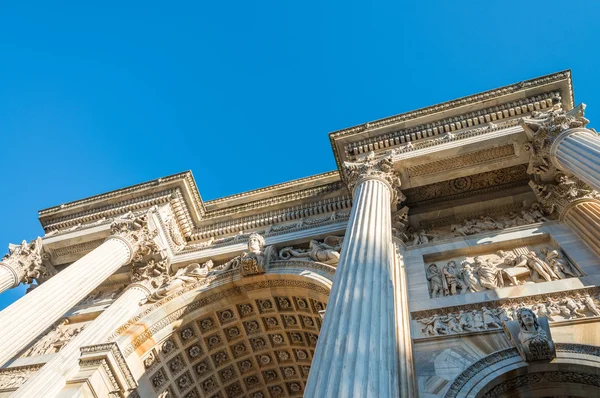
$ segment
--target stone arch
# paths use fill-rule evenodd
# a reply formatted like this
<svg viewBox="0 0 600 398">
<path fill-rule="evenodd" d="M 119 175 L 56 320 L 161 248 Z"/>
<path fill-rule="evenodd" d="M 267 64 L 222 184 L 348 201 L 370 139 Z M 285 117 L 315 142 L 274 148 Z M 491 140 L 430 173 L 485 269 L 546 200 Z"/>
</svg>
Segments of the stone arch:
<svg viewBox="0 0 600 398">
<path fill-rule="evenodd" d="M 466 397 L 473 398 L 553 397 L 600 397 L 600 347 L 578 344 L 556 343 L 557 357 L 550 362 L 525 362 L 514 347 L 494 352 L 474 363 L 460 374 L 449 387 L 444 396 L 448 398 Z"/>
<path fill-rule="evenodd" d="M 244 278 L 235 272 L 218 276 L 207 283 L 194 286 L 151 305 L 116 331 L 110 339 L 118 343 L 130 366 L 138 369 L 139 396 L 158 396 L 168 391 L 167 397 L 285 397 L 302 395 L 321 326 L 321 313 L 325 308 L 332 281 L 334 267 L 317 263 L 281 261 L 271 267 L 266 274 Z"/>
</svg>

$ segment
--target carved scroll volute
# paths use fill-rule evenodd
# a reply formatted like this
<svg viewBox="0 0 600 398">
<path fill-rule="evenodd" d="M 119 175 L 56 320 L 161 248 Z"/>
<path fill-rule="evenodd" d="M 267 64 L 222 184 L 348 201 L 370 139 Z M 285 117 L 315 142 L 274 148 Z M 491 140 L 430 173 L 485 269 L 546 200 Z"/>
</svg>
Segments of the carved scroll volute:
<svg viewBox="0 0 600 398">
<path fill-rule="evenodd" d="M 343 177 L 349 189 L 353 192 L 357 185 L 362 181 L 369 179 L 377 179 L 386 183 L 390 188 L 392 203 L 398 203 L 403 202 L 406 198 L 400 190 L 401 183 L 399 175 L 394 169 L 393 156 L 393 150 L 383 155 L 377 156 L 372 152 L 355 162 L 343 162 Z"/>
<path fill-rule="evenodd" d="M 154 223 L 150 223 L 150 217 L 157 209 L 153 207 L 145 213 L 141 215 L 137 215 L 130 214 L 118 219 L 111 224 L 112 237 L 119 237 L 126 241 L 132 249 L 131 261 L 134 263 L 146 263 L 151 259 L 157 262 L 164 260 L 167 256 L 166 249 L 159 244 L 158 236 L 159 232 Z"/>
<path fill-rule="evenodd" d="M 517 320 L 503 322 L 503 329 L 508 338 L 513 342 L 524 361 L 528 362 L 535 361 L 549 361 L 556 357 L 556 352 L 547 317 L 537 317 L 531 309 L 523 307 L 517 311 Z"/>
</svg>

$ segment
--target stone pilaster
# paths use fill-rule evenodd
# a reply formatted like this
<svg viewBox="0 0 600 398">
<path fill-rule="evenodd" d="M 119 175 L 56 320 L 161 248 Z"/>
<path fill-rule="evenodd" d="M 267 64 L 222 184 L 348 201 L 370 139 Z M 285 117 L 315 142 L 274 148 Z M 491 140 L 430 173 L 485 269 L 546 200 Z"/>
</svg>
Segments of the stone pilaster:
<svg viewBox="0 0 600 398">
<path fill-rule="evenodd" d="M 119 220 L 112 225 L 114 235 L 110 236 L 104 243 L 31 292 L 0 312 L 0 364 L 3 364 L 19 352 L 30 342 L 121 267 L 136 259 L 153 254 L 159 250 L 153 240 L 154 234 L 150 234 L 145 216 L 129 220 Z"/>
<path fill-rule="evenodd" d="M 397 180 L 390 157 L 375 159 L 371 153 L 362 163 L 346 164 L 346 181 L 354 193 L 354 201 L 324 320 L 304 396 L 315 397 L 395 397 L 399 396 L 397 337 L 395 309 L 394 274 L 395 263 L 391 221 L 391 203 L 402 194 L 396 190 Z"/>
</svg>

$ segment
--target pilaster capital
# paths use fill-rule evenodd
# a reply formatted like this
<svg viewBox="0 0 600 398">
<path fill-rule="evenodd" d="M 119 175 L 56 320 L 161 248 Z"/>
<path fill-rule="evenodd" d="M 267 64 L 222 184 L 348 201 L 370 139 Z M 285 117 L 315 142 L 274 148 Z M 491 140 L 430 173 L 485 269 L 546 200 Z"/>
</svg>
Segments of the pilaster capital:
<svg viewBox="0 0 600 398">
<path fill-rule="evenodd" d="M 562 219 L 567 210 L 575 204 L 584 201 L 596 201 L 600 199 L 600 193 L 594 190 L 582 181 L 574 177 L 569 177 L 563 174 L 558 174 L 556 178 L 556 183 L 541 183 L 533 181 L 528 182 L 531 188 L 532 188 L 537 197 L 539 202 L 545 207 L 548 214 L 555 212 L 558 214 L 560 219 Z"/>
<path fill-rule="evenodd" d="M 47 279 L 57 273 L 53 267 L 44 264 L 47 254 L 43 252 L 43 246 L 42 239 L 39 237 L 27 243 L 24 239 L 20 245 L 13 244 L 9 244 L 8 253 L 0 261 L 0 266 L 4 266 L 10 270 L 14 277 L 14 281 L 13 288 L 20 283 L 30 284 L 35 280 Z"/>
<path fill-rule="evenodd" d="M 353 192 L 360 183 L 367 180 L 374 179 L 381 181 L 387 185 L 390 191 L 392 202 L 403 202 L 406 198 L 400 190 L 401 183 L 399 175 L 394 169 L 393 156 L 393 152 L 389 152 L 383 155 L 378 156 L 372 151 L 356 162 L 349 162 L 347 161 L 343 163 L 343 177 L 349 189 Z"/>
<path fill-rule="evenodd" d="M 520 124 L 527 134 L 530 141 L 524 144 L 524 149 L 530 152 L 530 161 L 528 171 L 529 174 L 543 174 L 551 171 L 555 171 L 557 167 L 552 160 L 552 152 L 553 144 L 558 137 L 568 130 L 584 128 L 589 122 L 584 116 L 585 104 L 581 104 L 575 108 L 568 112 L 562 109 L 560 100 L 560 96 L 553 99 L 554 105 L 548 111 L 540 112 L 532 112 L 531 116 L 520 120 Z"/>
</svg>

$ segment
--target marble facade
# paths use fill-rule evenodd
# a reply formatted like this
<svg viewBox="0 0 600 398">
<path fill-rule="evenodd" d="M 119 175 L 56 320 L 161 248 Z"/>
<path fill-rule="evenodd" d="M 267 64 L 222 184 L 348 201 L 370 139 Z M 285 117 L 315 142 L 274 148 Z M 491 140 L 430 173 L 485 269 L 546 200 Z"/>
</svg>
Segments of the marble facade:
<svg viewBox="0 0 600 398">
<path fill-rule="evenodd" d="M 0 397 L 330 397 L 600 397 L 600 139 L 584 117 L 585 105 L 574 104 L 570 70 L 329 133 L 338 170 L 214 200 L 203 201 L 190 171 L 39 211 L 45 236 L 11 246 L 0 264 L 0 292 L 23 283 L 34 283 L 25 296 L 0 312 Z"/>
</svg>

